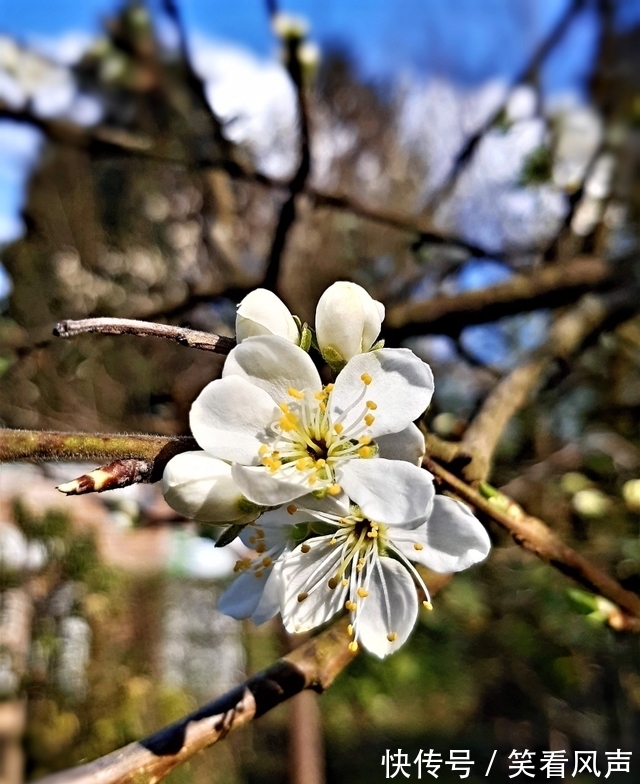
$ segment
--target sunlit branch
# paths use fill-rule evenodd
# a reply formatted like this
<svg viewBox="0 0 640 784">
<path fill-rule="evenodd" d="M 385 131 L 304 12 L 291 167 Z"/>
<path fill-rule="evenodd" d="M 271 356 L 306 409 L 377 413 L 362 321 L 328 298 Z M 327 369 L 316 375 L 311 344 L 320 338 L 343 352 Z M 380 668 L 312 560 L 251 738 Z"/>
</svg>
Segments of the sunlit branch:
<svg viewBox="0 0 640 784">
<path fill-rule="evenodd" d="M 134 784 L 140 782 L 159 782 L 172 770 L 206 748 L 225 738 L 229 733 L 248 723 L 305 689 L 321 692 L 330 686 L 334 679 L 355 656 L 348 648 L 347 619 L 337 623 L 253 677 L 240 686 L 189 715 L 143 740 L 132 743 L 92 762 L 41 779 L 40 784 Z"/>
</svg>

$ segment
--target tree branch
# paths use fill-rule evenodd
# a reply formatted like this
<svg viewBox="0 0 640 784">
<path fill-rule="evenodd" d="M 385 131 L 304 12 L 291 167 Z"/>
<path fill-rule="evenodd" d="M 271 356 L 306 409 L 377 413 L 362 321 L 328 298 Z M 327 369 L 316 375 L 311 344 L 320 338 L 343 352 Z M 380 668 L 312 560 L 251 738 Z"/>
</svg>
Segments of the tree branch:
<svg viewBox="0 0 640 784">
<path fill-rule="evenodd" d="M 442 294 L 421 302 L 408 302 L 389 308 L 386 315 L 386 322 L 390 336 L 394 341 L 420 334 L 446 334 L 456 337 L 467 325 L 491 322 L 503 317 L 540 308 L 557 307 L 573 302 L 582 294 L 612 282 L 616 270 L 612 264 L 601 259 L 589 257 L 580 257 L 565 265 L 549 265 L 529 274 L 516 274 L 506 282 L 478 290 L 466 291 L 451 295 Z"/>
<path fill-rule="evenodd" d="M 509 533 L 518 545 L 560 571 L 591 591 L 604 597 L 617 605 L 625 614 L 612 614 L 608 622 L 618 630 L 640 631 L 640 597 L 622 587 L 618 582 L 596 567 L 567 545 L 542 521 L 527 514 L 511 500 L 491 487 L 484 486 L 490 498 L 484 496 L 429 457 L 425 457 L 422 465 L 465 501 L 498 524 Z"/>
<path fill-rule="evenodd" d="M 134 335 L 144 337 L 158 337 L 174 341 L 180 345 L 225 355 L 229 353 L 236 344 L 235 339 L 200 331 L 169 325 L 131 319 L 109 318 L 90 318 L 79 320 L 65 320 L 58 323 L 53 330 L 53 334 L 58 337 L 69 338 L 85 333 L 98 333 L 114 335 Z"/>
<path fill-rule="evenodd" d="M 225 738 L 229 733 L 257 718 L 304 689 L 312 689 L 320 693 L 330 686 L 334 679 L 354 657 L 348 646 L 351 638 L 347 633 L 347 619 L 335 624 L 232 691 L 178 721 L 143 740 L 131 744 L 93 762 L 43 778 L 39 784 L 136 784 L 140 782 L 159 782 L 172 770 L 206 748 Z"/>
</svg>

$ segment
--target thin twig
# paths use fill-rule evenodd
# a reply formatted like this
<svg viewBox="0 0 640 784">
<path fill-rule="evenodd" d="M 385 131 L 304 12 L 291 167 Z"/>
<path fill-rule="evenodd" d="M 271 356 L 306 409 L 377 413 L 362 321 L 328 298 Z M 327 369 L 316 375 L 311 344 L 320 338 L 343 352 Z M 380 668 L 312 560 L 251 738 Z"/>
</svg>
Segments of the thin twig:
<svg viewBox="0 0 640 784">
<path fill-rule="evenodd" d="M 617 605 L 626 615 L 615 620 L 618 629 L 640 630 L 640 597 L 622 587 L 619 583 L 562 542 L 560 538 L 542 521 L 525 513 L 512 501 L 496 491 L 494 500 L 490 500 L 429 457 L 424 457 L 423 466 L 443 482 L 462 499 L 493 520 L 509 533 L 517 544 L 579 583 L 591 591 L 601 595 Z"/>
<path fill-rule="evenodd" d="M 159 337 L 173 341 L 181 345 L 225 355 L 229 353 L 235 345 L 235 340 L 232 338 L 176 326 L 130 319 L 110 318 L 106 317 L 77 320 L 66 320 L 59 322 L 53 330 L 53 334 L 58 337 L 68 338 L 87 333 L 98 333 L 114 335 L 132 335 L 146 337 Z"/>
<path fill-rule="evenodd" d="M 324 691 L 356 655 L 349 650 L 349 638 L 345 620 L 337 623 L 230 692 L 166 728 L 143 740 L 131 744 L 94 761 L 41 779 L 39 784 L 137 784 L 141 782 L 159 782 L 172 770 L 206 748 L 225 738 L 229 733 L 257 718 L 304 689 L 312 689 L 318 692 Z"/>
</svg>

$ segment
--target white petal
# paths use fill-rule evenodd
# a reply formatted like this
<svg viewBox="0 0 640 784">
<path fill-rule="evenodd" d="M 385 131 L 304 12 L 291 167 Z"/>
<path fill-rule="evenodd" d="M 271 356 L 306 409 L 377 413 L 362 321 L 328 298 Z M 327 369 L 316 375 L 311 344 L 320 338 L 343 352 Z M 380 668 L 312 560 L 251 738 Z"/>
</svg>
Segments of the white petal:
<svg viewBox="0 0 640 784">
<path fill-rule="evenodd" d="M 298 547 L 283 559 L 280 576 L 281 604 L 281 612 L 284 625 L 288 632 L 304 632 L 324 623 L 344 607 L 348 590 L 339 583 L 336 588 L 331 589 L 328 584 L 329 579 L 335 575 L 340 561 L 340 545 L 329 545 L 330 536 L 321 536 L 310 540 Z M 310 547 L 308 552 L 302 552 L 302 546 Z M 307 597 L 300 600 L 307 593 Z"/>
<path fill-rule="evenodd" d="M 387 557 L 380 557 L 371 576 L 368 597 L 362 600 L 358 614 L 358 640 L 368 651 L 381 658 L 395 652 L 406 640 L 414 627 L 418 612 L 418 602 L 416 588 L 410 574 L 400 562 Z M 395 633 L 398 637 L 393 641 L 389 641 L 386 636 Z"/>
<path fill-rule="evenodd" d="M 381 458 L 372 459 L 353 459 L 338 467 L 337 480 L 349 497 L 359 506 L 366 517 L 374 521 L 389 524 L 405 524 L 415 520 L 415 525 L 428 514 L 435 493 L 432 474 L 405 461 L 389 460 Z"/>
<path fill-rule="evenodd" d="M 316 308 L 316 331 L 320 349 L 324 352 L 328 349 L 335 351 L 346 361 L 363 351 L 368 351 L 375 341 L 380 331 L 382 318 L 376 301 L 359 285 L 351 282 L 339 281 L 330 286 L 322 295 Z"/>
<path fill-rule="evenodd" d="M 256 464 L 260 461 L 258 450 L 265 443 L 274 439 L 267 429 L 276 420 L 280 413 L 267 393 L 254 386 L 244 378 L 233 376 L 213 381 L 205 387 L 193 404 L 190 413 L 190 424 L 193 435 L 199 445 L 212 456 L 249 465 Z"/>
<path fill-rule="evenodd" d="M 425 452 L 425 440 L 423 435 L 419 428 L 412 423 L 402 431 L 381 436 L 376 439 L 376 443 L 378 447 L 378 456 L 382 458 L 397 460 L 403 460 L 420 466 Z"/>
<path fill-rule="evenodd" d="M 259 541 L 263 542 L 269 551 L 275 551 L 270 553 L 271 557 L 275 559 L 285 550 L 290 543 L 290 538 L 292 527 L 290 524 L 285 524 L 275 525 L 271 523 L 263 524 L 263 520 L 272 512 L 267 512 L 244 529 L 241 533 L 239 538 L 246 547 L 254 549 Z M 287 517 L 286 512 L 284 517 Z"/>
<path fill-rule="evenodd" d="M 299 331 L 291 313 L 282 300 L 269 290 L 259 288 L 250 293 L 239 303 L 236 318 L 236 339 L 239 345 L 245 338 L 261 335 L 277 335 L 295 344 L 299 343 Z"/>
<path fill-rule="evenodd" d="M 308 390 L 313 393 L 320 390 L 322 386 L 318 372 L 307 352 L 285 339 L 277 336 L 259 336 L 248 338 L 230 352 L 223 369 L 223 379 L 233 376 L 239 376 L 248 380 L 256 387 L 267 392 L 275 403 L 290 402 L 291 398 L 287 390 L 292 387 L 299 391 Z"/>
<path fill-rule="evenodd" d="M 465 505 L 447 497 L 440 495 L 435 498 L 432 513 L 426 523 L 413 531 L 394 529 L 390 532 L 392 543 L 410 560 L 421 564 L 439 573 L 449 573 L 461 571 L 485 559 L 490 551 L 490 539 L 484 527 Z M 422 550 L 415 550 L 415 543 L 422 545 Z"/>
<path fill-rule="evenodd" d="M 373 437 L 400 432 L 421 415 L 430 403 L 434 386 L 432 373 L 429 366 L 408 349 L 381 349 L 376 351 L 360 354 L 351 359 L 339 374 L 329 400 L 329 405 L 333 422 L 349 408 L 342 421 L 346 429 L 363 419 L 364 413 L 374 413 L 375 420 L 368 432 Z M 370 400 L 377 404 L 377 409 L 373 412 L 366 411 L 364 402 Z M 372 379 L 370 384 L 365 388 L 361 377 L 367 373 Z"/>
<path fill-rule="evenodd" d="M 274 565 L 269 575 L 259 602 L 257 607 L 250 617 L 256 625 L 260 625 L 275 616 L 280 610 L 281 582 L 281 571 L 283 560 L 279 559 Z"/>
<path fill-rule="evenodd" d="M 259 578 L 252 569 L 238 576 L 222 595 L 218 605 L 221 612 L 239 620 L 252 616 L 259 606 L 268 580 L 273 570 L 273 566 L 264 570 Z M 274 616 L 278 609 L 277 604 L 274 613 Z"/>
<path fill-rule="evenodd" d="M 264 466 L 247 467 L 234 463 L 231 475 L 245 497 L 254 503 L 266 506 L 277 506 L 287 503 L 307 494 L 309 490 L 308 478 L 304 472 L 297 471 L 294 465 L 285 466 L 273 474 Z"/>
<path fill-rule="evenodd" d="M 230 464 L 202 452 L 187 452 L 177 455 L 168 462 L 163 475 L 162 488 L 165 499 L 170 506 L 184 516 L 203 522 L 218 523 L 246 523 L 256 518 L 260 509 L 250 510 L 240 490 L 232 478 Z"/>
</svg>

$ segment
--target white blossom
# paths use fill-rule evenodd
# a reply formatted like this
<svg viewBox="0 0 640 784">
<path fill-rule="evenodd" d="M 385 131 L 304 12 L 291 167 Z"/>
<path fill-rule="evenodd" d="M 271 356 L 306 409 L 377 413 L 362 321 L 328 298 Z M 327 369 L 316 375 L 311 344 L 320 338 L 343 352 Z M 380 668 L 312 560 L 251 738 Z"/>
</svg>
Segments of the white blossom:
<svg viewBox="0 0 640 784">
<path fill-rule="evenodd" d="M 250 293 L 239 303 L 236 318 L 236 339 L 238 343 L 249 337 L 261 335 L 277 335 L 298 345 L 300 341 L 300 335 L 298 327 L 290 311 L 278 296 L 266 289 L 258 288 Z"/>
<path fill-rule="evenodd" d="M 233 479 L 231 465 L 202 451 L 180 453 L 168 462 L 163 475 L 162 488 L 165 499 L 170 506 L 184 516 L 203 522 L 243 524 L 255 519 L 263 509 L 246 500 Z"/>
<path fill-rule="evenodd" d="M 407 349 L 382 349 L 352 357 L 334 383 L 323 387 L 317 370 L 307 352 L 278 336 L 259 336 L 246 339 L 229 354 L 221 378 L 208 384 L 193 404 L 190 416 L 191 430 L 200 447 L 210 455 L 232 463 L 232 476 L 244 496 L 257 505 L 278 506 L 311 492 L 336 496 L 343 490 L 350 496 L 362 486 L 377 500 L 381 516 L 390 521 L 401 520 L 412 493 L 425 501 L 431 490 L 430 480 L 415 464 L 424 452 L 424 438 L 412 422 L 428 407 L 434 386 L 430 367 Z"/>
<path fill-rule="evenodd" d="M 385 312 L 384 306 L 372 298 L 365 289 L 355 283 L 340 281 L 330 286 L 321 296 L 316 309 L 316 327 L 318 343 L 323 356 L 329 364 L 343 363 L 360 353 L 369 351 L 376 341 L 380 331 Z"/>
</svg>

